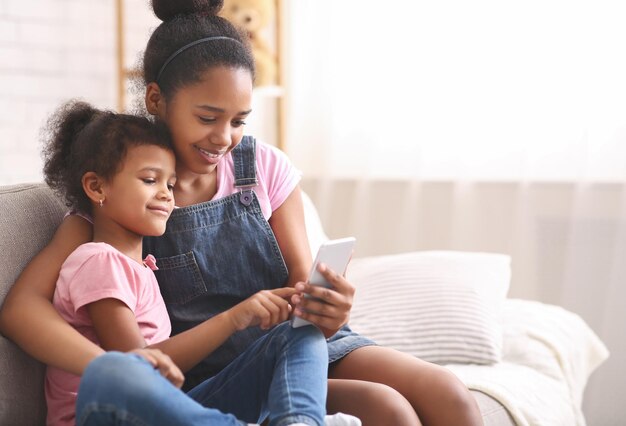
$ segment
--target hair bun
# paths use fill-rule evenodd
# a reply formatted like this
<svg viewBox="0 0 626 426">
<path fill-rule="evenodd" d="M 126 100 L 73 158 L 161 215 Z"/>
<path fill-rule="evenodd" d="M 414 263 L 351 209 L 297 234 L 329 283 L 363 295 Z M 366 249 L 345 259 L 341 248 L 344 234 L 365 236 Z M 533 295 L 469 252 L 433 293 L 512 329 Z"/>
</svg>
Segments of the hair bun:
<svg viewBox="0 0 626 426">
<path fill-rule="evenodd" d="M 155 14 L 161 21 L 166 21 L 171 19 L 178 15 L 185 14 L 215 15 L 222 9 L 224 1 L 222 0 L 152 0 L 152 7 Z"/>
</svg>

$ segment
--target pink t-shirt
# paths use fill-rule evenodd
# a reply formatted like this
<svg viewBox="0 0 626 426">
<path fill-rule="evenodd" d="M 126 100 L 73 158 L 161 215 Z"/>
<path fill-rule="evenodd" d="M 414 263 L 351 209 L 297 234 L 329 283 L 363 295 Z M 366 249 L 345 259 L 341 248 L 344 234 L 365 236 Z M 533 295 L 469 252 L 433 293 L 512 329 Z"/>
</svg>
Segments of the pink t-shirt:
<svg viewBox="0 0 626 426">
<path fill-rule="evenodd" d="M 87 243 L 78 247 L 65 261 L 60 272 L 53 300 L 54 305 L 63 318 L 88 339 L 99 344 L 93 325 L 84 307 L 90 303 L 106 298 L 115 298 L 126 304 L 134 313 L 141 332 L 147 344 L 153 344 L 167 339 L 171 333 L 171 326 L 165 305 L 152 269 L 157 269 L 153 257 L 149 255 L 145 261 L 147 267 L 138 263 L 106 243 Z M 47 424 L 68 426 L 75 424 L 75 404 L 80 377 L 56 368 L 48 367 L 45 388 L 48 410 Z"/>
<path fill-rule="evenodd" d="M 285 153 L 275 147 L 256 140 L 256 162 L 258 185 L 253 188 L 258 199 L 264 216 L 267 221 L 270 217 L 273 211 L 280 207 L 298 184 L 301 178 L 301 172 L 295 168 Z M 217 182 L 218 188 L 213 200 L 225 197 L 239 191 L 234 185 L 234 164 L 231 152 L 217 165 Z"/>
</svg>

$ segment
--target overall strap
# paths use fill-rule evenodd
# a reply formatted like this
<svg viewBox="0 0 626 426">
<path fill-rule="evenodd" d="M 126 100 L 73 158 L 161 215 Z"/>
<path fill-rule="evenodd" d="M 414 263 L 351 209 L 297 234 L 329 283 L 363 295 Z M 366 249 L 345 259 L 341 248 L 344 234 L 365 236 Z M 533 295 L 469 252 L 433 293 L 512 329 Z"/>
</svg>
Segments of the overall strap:
<svg viewBox="0 0 626 426">
<path fill-rule="evenodd" d="M 235 178 L 235 187 L 241 190 L 241 194 L 240 199 L 241 203 L 247 206 L 252 202 L 252 188 L 258 184 L 256 173 L 256 140 L 251 136 L 244 136 L 238 146 L 233 149 L 232 154 L 234 166 Z"/>
</svg>

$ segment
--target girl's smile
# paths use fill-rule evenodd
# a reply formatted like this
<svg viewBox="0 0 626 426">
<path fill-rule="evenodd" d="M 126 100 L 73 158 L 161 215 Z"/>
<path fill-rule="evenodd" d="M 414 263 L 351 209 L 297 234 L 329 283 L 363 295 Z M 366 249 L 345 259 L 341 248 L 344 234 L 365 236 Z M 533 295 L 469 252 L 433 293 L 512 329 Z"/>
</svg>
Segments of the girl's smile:
<svg viewBox="0 0 626 426">
<path fill-rule="evenodd" d="M 212 164 L 218 164 L 221 159 L 229 150 L 225 149 L 215 152 L 214 150 L 213 152 L 202 148 L 198 146 L 194 146 L 200 153 L 201 157 L 205 159 L 207 163 Z"/>
<path fill-rule="evenodd" d="M 148 211 L 149 211 L 159 216 L 164 216 L 162 217 L 168 218 L 171 213 L 172 209 L 169 205 L 148 205 L 147 207 Z"/>
</svg>

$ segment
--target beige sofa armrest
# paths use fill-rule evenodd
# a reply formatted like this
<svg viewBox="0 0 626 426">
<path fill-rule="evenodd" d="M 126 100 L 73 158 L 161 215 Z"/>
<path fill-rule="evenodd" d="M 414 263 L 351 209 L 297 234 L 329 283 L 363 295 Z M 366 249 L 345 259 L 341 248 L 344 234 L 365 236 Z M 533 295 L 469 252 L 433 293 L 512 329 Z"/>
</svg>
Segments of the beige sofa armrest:
<svg viewBox="0 0 626 426">
<path fill-rule="evenodd" d="M 30 259 L 40 251 L 52 237 L 66 210 L 62 202 L 46 185 L 40 183 L 0 186 L 0 251 L 3 257 L 0 273 L 0 303 L 2 303 L 11 286 Z M 0 424 L 25 426 L 45 424 L 46 409 L 43 384 L 44 380 L 45 366 L 28 356 L 15 345 L 4 337 L 0 337 Z"/>
</svg>

